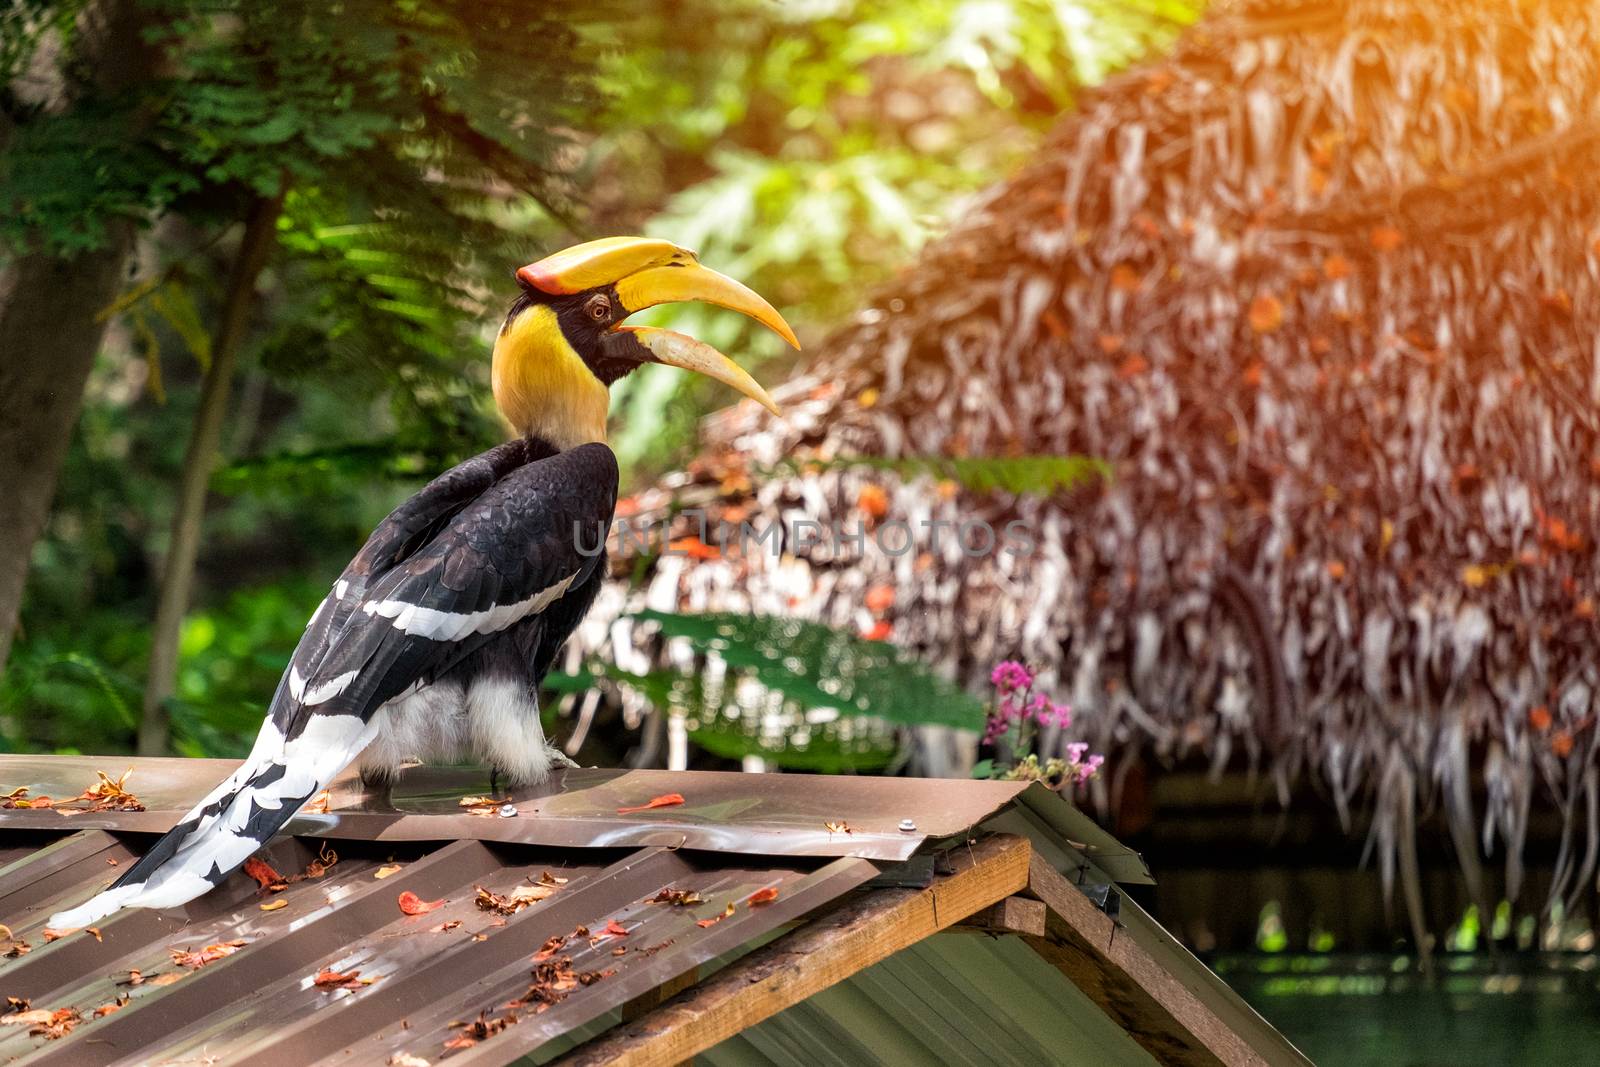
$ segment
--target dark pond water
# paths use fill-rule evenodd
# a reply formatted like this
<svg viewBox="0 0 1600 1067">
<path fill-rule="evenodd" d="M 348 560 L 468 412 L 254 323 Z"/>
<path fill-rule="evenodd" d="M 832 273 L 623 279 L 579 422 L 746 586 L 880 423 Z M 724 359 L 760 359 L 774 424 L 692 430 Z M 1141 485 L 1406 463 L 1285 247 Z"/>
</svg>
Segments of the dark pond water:
<svg viewBox="0 0 1600 1067">
<path fill-rule="evenodd" d="M 1216 958 L 1208 961 L 1250 1003 L 1322 1067 L 1519 1067 L 1523 1065 L 1600 1065 L 1600 955 L 1547 953 L 1494 958 L 1484 955 L 1447 956 L 1439 960 L 1436 979 L 1431 983 L 1417 972 L 1413 958 L 1372 955 L 1288 955 Z"/>
</svg>

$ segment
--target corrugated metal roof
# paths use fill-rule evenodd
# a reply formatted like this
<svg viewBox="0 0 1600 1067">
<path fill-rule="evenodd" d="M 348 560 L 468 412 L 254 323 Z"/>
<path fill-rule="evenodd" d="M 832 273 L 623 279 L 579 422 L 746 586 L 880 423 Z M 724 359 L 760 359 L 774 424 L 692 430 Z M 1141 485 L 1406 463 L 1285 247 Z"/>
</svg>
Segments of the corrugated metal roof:
<svg viewBox="0 0 1600 1067">
<path fill-rule="evenodd" d="M 930 840 L 962 834 L 1003 808 L 1024 788 L 1020 784 L 636 771 L 570 771 L 542 790 L 512 794 L 504 817 L 467 815 L 458 800 L 488 790 L 483 774 L 466 769 L 412 768 L 387 795 L 366 795 L 352 777 L 334 785 L 326 814 L 301 814 L 261 855 L 285 876 L 326 867 L 271 894 L 241 872 L 183 910 L 121 912 L 98 929 L 46 942 L 44 918 L 100 888 L 236 765 L 231 761 L 0 756 L 0 792 L 67 799 L 131 764 L 127 785 L 145 809 L 64 814 L 58 806 L 0 811 L 0 919 L 28 952 L 0 960 L 0 994 L 28 1001 L 31 1010 L 73 1011 L 83 1019 L 53 1038 L 28 1025 L 0 1025 L 0 1061 L 72 1065 L 223 1059 L 231 1063 L 380 1063 L 401 1052 L 435 1060 L 476 1021 L 514 1020 L 490 1041 L 451 1053 L 452 1061 L 504 1062 L 620 1009 L 629 1001 L 764 938 L 877 875 L 882 864 L 905 859 Z M 568 939 L 550 958 L 570 961 L 572 974 L 548 1004 L 528 1003 L 536 953 L 553 938 Z M 547 899 L 507 916 L 478 907 L 478 888 L 502 895 L 543 880 L 565 879 Z M 403 892 L 446 903 L 425 915 L 406 916 L 397 902 Z M 664 890 L 692 890 L 701 902 L 682 907 L 645 902 Z M 360 972 L 351 988 L 327 989 L 314 984 L 322 971 Z M 175 955 L 218 945 L 215 961 L 190 968 Z M 668 792 L 684 796 L 680 805 L 622 813 Z M 770 887 L 775 901 L 752 907 L 749 896 Z M 601 933 L 613 920 L 628 932 L 622 938 Z"/>
<path fill-rule="evenodd" d="M 487 791 L 483 775 L 467 770 L 411 768 L 388 795 L 365 795 L 351 778 L 333 788 L 326 814 L 301 814 L 261 855 L 288 879 L 275 893 L 241 873 L 182 910 L 121 912 L 98 930 L 45 941 L 44 917 L 95 892 L 235 765 L 230 761 L 134 760 L 129 786 L 146 810 L 63 815 L 57 807 L 0 811 L 0 918 L 25 953 L 0 941 L 0 993 L 67 1020 L 50 1033 L 50 1015 L 0 1014 L 0 1061 L 67 1065 L 182 1062 L 368 1064 L 406 1055 L 456 1064 L 503 1063 L 527 1054 L 589 1062 L 615 1042 L 631 1043 L 630 1063 L 672 1062 L 674 1047 L 705 1048 L 723 1033 L 684 1023 L 682 999 L 705 991 L 726 1028 L 731 995 L 760 980 L 758 1020 L 806 996 L 772 974 L 850 937 L 839 966 L 797 971 L 812 994 L 897 950 L 851 990 L 817 994 L 817 1009 L 897 1018 L 918 1040 L 893 1046 L 905 1062 L 999 1062 L 977 1051 L 990 1036 L 1001 1041 L 1015 1014 L 1068 1013 L 1101 1062 L 1145 1063 L 1099 1051 L 1136 1045 L 1109 1016 L 1103 990 L 1078 991 L 1037 944 L 1025 959 L 977 935 L 915 946 L 914 942 L 1035 884 L 1034 864 L 1075 900 L 1087 885 L 1149 880 L 1142 860 L 1048 790 L 1011 783 L 667 772 L 569 772 L 544 790 L 511 795 L 507 814 L 467 815 L 459 799 Z M 0 756 L 0 795 L 25 785 L 28 796 L 73 797 L 126 760 Z M 1064 1046 L 1066 1032 L 1045 1027 L 1032 1033 L 1024 1058 Z M 491 906 L 521 887 L 542 899 L 507 915 Z M 685 985 L 693 990 L 631 1026 L 616 1025 Z M 425 915 L 403 914 L 400 894 L 444 902 Z M 693 892 L 684 906 L 649 901 L 671 891 Z M 662 794 L 681 794 L 683 803 L 636 811 Z M 325 970 L 349 977 L 334 988 L 315 982 Z M 753 906 L 750 896 L 767 888 L 776 899 Z"/>
<path fill-rule="evenodd" d="M 933 936 L 750 1028 L 697 1056 L 695 1062 L 711 1067 L 855 1067 L 866 1062 L 895 1067 L 1033 1067 L 1054 1063 L 1094 1064 L 1098 1067 L 1152 1067 L 1157 1061 L 1081 991 L 1014 936 L 992 937 L 970 931 Z"/>
<path fill-rule="evenodd" d="M 517 1021 L 494 1042 L 496 1063 L 580 1024 L 808 912 L 878 873 L 871 863 L 851 858 L 753 863 L 709 853 L 660 849 L 575 851 L 468 840 L 443 845 L 344 843 L 326 874 L 293 882 L 273 895 L 241 873 L 179 914 L 138 910 L 121 913 L 101 926 L 99 939 L 84 931 L 46 944 L 42 926 L 46 915 L 111 877 L 135 852 L 105 831 L 87 829 L 0 870 L 0 918 L 32 951 L 0 962 L 0 990 L 40 1009 L 75 1009 L 85 1020 L 57 1041 L 30 1034 L 27 1026 L 0 1027 L 0 1059 L 80 1065 L 224 1057 L 229 1064 L 380 1063 L 399 1051 L 435 1060 L 479 1013 Z M 557 991 L 558 1003 L 505 1007 L 529 992 L 535 952 L 556 936 L 568 940 L 550 959 L 569 960 L 574 974 L 593 974 L 592 982 Z M 546 875 L 567 879 L 548 899 L 506 917 L 475 904 L 478 886 L 503 896 Z M 279 838 L 263 855 L 280 872 L 302 871 L 317 857 L 305 841 Z M 173 953 L 241 941 L 235 952 L 197 969 L 175 962 Z M 317 973 L 329 969 L 374 980 L 371 985 L 329 991 L 313 984 Z M 425 915 L 403 915 L 397 900 L 406 891 L 447 902 Z M 646 902 L 663 889 L 693 889 L 704 902 L 684 907 Z M 748 905 L 749 896 L 770 886 L 778 898 L 765 906 Z M 94 1010 L 124 998 L 125 1006 L 99 1019 Z M 735 912 L 702 929 L 695 922 L 720 917 L 730 902 Z M 602 933 L 612 921 L 627 932 L 621 937 Z M 398 864 L 400 870 L 380 880 L 379 869 Z"/>
<path fill-rule="evenodd" d="M 761 855 L 852 856 L 893 861 L 905 860 L 928 840 L 959 834 L 1007 805 L 1028 787 L 1026 783 L 842 776 L 750 775 L 734 772 L 582 769 L 558 772 L 547 785 L 506 794 L 514 813 L 503 819 L 465 815 L 457 802 L 463 796 L 489 792 L 487 774 L 464 768 L 410 767 L 387 795 L 367 792 L 352 771 L 331 785 L 328 815 L 300 813 L 285 832 L 331 838 L 398 841 L 473 838 L 565 847 L 683 847 Z M 163 833 L 239 764 L 237 760 L 135 759 L 0 755 L 0 792 L 25 785 L 33 796 L 73 797 L 96 780 L 96 772 L 133 768 L 127 785 L 146 805 L 142 812 L 94 812 L 65 816 L 54 810 L 0 811 L 0 827 L 58 830 L 65 826 Z M 672 791 L 684 795 L 683 805 L 644 812 L 618 812 Z M 828 830 L 829 823 L 849 823 L 849 834 Z"/>
</svg>

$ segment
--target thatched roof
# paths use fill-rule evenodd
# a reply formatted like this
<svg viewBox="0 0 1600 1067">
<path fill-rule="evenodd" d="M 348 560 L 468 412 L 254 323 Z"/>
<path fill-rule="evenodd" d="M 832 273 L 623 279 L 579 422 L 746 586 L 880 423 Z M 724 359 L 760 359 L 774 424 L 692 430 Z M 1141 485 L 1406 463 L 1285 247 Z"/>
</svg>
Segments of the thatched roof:
<svg viewBox="0 0 1600 1067">
<path fill-rule="evenodd" d="M 950 540 L 899 556 L 821 547 L 777 559 L 760 551 L 662 568 L 635 599 L 690 610 L 788 612 L 888 636 L 976 688 L 995 659 L 1016 655 L 1038 664 L 1077 707 L 1076 733 L 1109 752 L 1266 763 L 1285 781 L 1308 772 L 1345 815 L 1369 804 L 1387 875 L 1423 812 L 1442 808 L 1475 884 L 1480 850 L 1504 859 L 1513 896 L 1531 807 L 1555 806 L 1569 828 L 1555 889 L 1572 893 L 1593 882 L 1598 838 L 1595 716 L 1600 703 L 1597 549 L 1600 497 L 1600 6 L 1576 1 L 1353 0 L 1225 6 L 1193 29 L 1174 52 L 1083 98 L 1030 168 L 1002 185 L 828 343 L 782 394 L 784 421 L 741 406 L 711 421 L 701 461 L 639 500 L 648 509 L 670 495 L 760 524 L 796 512 L 825 523 L 1022 518 L 1039 539 L 1035 555 L 968 557 Z M 838 462 L 857 456 L 1089 454 L 1113 465 L 1110 486 L 1043 497 L 990 493 Z"/>
</svg>

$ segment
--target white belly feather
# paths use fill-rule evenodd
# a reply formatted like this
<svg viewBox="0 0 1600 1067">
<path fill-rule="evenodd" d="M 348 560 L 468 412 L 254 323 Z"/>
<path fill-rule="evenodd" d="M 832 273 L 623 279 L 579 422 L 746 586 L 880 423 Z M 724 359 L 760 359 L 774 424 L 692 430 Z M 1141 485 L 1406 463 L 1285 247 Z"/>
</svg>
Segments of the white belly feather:
<svg viewBox="0 0 1600 1067">
<path fill-rule="evenodd" d="M 438 682 L 392 700 L 375 712 L 376 736 L 358 761 L 363 780 L 375 783 L 392 779 L 402 764 L 417 760 L 438 765 L 475 761 L 497 769 L 514 784 L 538 784 L 548 779 L 553 764 L 571 762 L 548 744 L 541 725 L 537 701 L 525 683 L 502 678 L 477 678 L 465 687 L 454 681 Z"/>
</svg>

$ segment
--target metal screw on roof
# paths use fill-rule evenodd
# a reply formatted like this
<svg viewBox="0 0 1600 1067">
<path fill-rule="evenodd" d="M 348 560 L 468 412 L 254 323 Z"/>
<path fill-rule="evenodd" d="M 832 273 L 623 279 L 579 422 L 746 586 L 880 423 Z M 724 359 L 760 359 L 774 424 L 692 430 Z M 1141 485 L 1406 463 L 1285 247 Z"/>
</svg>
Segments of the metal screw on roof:
<svg viewBox="0 0 1600 1067">
<path fill-rule="evenodd" d="M 506 803 L 501 806 L 498 811 L 499 816 L 503 818 L 515 817 L 518 813 L 518 809 L 510 803 Z"/>
<path fill-rule="evenodd" d="M 907 832 L 914 832 L 917 826 L 912 818 L 906 818 L 901 820 L 898 827 L 900 831 Z"/>
</svg>

